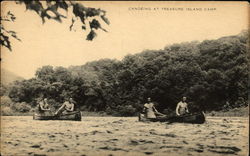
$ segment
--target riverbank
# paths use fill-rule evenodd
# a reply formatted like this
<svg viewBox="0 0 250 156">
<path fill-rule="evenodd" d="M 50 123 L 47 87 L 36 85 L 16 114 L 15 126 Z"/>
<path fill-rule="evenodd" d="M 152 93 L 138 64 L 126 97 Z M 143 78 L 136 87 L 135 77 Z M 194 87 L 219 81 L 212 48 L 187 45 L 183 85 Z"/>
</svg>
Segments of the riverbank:
<svg viewBox="0 0 250 156">
<path fill-rule="evenodd" d="M 220 116 L 237 117 L 248 117 L 249 115 L 249 106 L 246 107 L 236 108 L 226 111 L 217 111 L 205 112 L 206 116 Z M 97 112 L 81 111 L 82 112 L 82 116 L 97 117 L 110 117 L 113 115 L 109 115 L 105 112 Z M 32 112 L 27 112 L 23 113 L 19 112 L 12 112 L 8 114 L 9 113 L 0 114 L 3 116 L 33 116 L 34 112 L 35 111 L 30 111 Z"/>
<path fill-rule="evenodd" d="M 105 112 L 93 112 L 85 111 L 81 111 L 82 116 L 87 117 L 85 116 L 92 117 L 112 117 L 112 115 L 109 115 Z"/>
<path fill-rule="evenodd" d="M 237 117 L 248 117 L 249 115 L 249 106 L 245 107 L 243 107 L 231 109 L 227 111 L 212 111 L 208 113 L 205 114 L 208 116 L 222 116 Z"/>
<path fill-rule="evenodd" d="M 105 112 L 93 112 L 85 111 L 81 111 L 82 116 L 87 117 L 85 116 L 94 117 L 111 117 L 111 115 L 109 115 Z M 5 112 L 0 115 L 3 116 L 33 116 L 34 112 L 35 113 L 34 111 L 26 112 L 20 112 L 8 111 L 10 112 Z"/>
</svg>

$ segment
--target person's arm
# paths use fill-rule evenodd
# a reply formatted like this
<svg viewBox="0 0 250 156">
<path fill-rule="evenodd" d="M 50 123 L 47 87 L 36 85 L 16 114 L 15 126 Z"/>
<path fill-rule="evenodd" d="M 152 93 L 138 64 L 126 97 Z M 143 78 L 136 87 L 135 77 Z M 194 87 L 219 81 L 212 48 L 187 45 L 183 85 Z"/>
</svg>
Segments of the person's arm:
<svg viewBox="0 0 250 156">
<path fill-rule="evenodd" d="M 167 115 L 160 113 L 153 105 L 153 108 L 155 112 L 157 115 L 165 116 Z"/>
<path fill-rule="evenodd" d="M 55 114 L 59 114 L 57 113 L 62 110 L 65 106 L 65 102 L 56 112 Z"/>
<path fill-rule="evenodd" d="M 186 112 L 189 113 L 188 106 L 187 104 L 186 107 Z"/>
<path fill-rule="evenodd" d="M 74 104 L 73 104 L 70 110 L 70 111 L 74 111 Z"/>
<path fill-rule="evenodd" d="M 181 115 L 179 113 L 179 103 L 178 103 L 176 108 L 176 112 L 177 116 Z"/>
<path fill-rule="evenodd" d="M 145 103 L 143 107 L 142 113 L 146 113 L 146 110 L 147 108 Z"/>
<path fill-rule="evenodd" d="M 48 107 L 47 109 L 45 108 L 42 110 L 47 110 L 47 111 L 51 109 Z"/>
<path fill-rule="evenodd" d="M 40 109 L 44 111 L 45 110 L 47 109 L 44 108 L 44 104 L 40 103 L 39 104 Z"/>
<path fill-rule="evenodd" d="M 155 106 L 153 106 L 153 110 L 157 113 L 159 113 L 157 109 L 156 110 Z"/>
</svg>

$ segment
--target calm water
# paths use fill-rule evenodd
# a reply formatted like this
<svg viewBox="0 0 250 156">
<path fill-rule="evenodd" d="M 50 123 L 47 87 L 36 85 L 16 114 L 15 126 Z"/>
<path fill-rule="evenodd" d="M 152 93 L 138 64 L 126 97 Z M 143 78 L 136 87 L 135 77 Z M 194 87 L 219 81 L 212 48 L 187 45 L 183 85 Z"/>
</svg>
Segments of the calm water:
<svg viewBox="0 0 250 156">
<path fill-rule="evenodd" d="M 115 117 L 83 117 L 82 122 L 72 121 L 38 121 L 32 120 L 32 117 L 2 117 L 1 126 L 1 155 L 83 155 L 96 155 L 100 156 L 105 155 L 109 156 L 124 155 L 186 155 L 220 155 L 218 156 L 227 155 L 248 155 L 248 118 L 207 117 L 207 122 L 201 125 L 185 124 L 178 123 L 168 125 L 164 123 L 146 123 L 138 122 L 136 117 L 129 118 Z"/>
</svg>

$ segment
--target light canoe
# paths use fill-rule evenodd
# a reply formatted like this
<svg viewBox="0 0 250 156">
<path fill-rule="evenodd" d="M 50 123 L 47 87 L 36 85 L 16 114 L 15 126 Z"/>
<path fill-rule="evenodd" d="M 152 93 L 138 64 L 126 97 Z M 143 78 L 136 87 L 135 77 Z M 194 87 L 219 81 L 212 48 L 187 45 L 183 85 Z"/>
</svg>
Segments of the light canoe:
<svg viewBox="0 0 250 156">
<path fill-rule="evenodd" d="M 77 121 L 81 121 L 81 112 L 79 111 L 73 111 L 75 112 L 66 113 L 68 114 L 52 115 L 44 115 L 37 113 L 34 114 L 33 117 L 34 120 L 70 120 Z"/>
</svg>

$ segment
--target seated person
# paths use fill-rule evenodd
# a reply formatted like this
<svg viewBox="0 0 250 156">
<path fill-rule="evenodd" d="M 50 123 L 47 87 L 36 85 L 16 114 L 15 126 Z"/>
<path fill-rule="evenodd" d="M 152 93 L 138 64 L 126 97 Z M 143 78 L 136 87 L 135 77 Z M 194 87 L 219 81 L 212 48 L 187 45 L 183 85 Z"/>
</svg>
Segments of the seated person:
<svg viewBox="0 0 250 156">
<path fill-rule="evenodd" d="M 181 101 L 177 104 L 176 111 L 176 115 L 178 116 L 183 115 L 189 113 L 186 101 L 186 97 L 183 97 Z"/>
<path fill-rule="evenodd" d="M 159 112 L 158 112 L 154 105 L 155 104 L 151 102 L 151 98 L 146 99 L 149 101 L 145 104 L 144 105 L 143 111 L 145 114 L 146 118 L 156 118 L 158 116 L 167 116 L 163 114 Z"/>
<path fill-rule="evenodd" d="M 75 111 L 74 110 L 74 102 L 72 98 L 69 98 L 69 100 L 64 102 L 62 106 L 56 111 L 55 115 L 57 115 L 61 113 L 67 113 Z"/>
<path fill-rule="evenodd" d="M 38 108 L 38 112 L 42 114 L 43 114 L 51 109 L 48 107 L 50 107 L 47 101 L 47 98 L 45 98 L 39 102 Z"/>
</svg>

